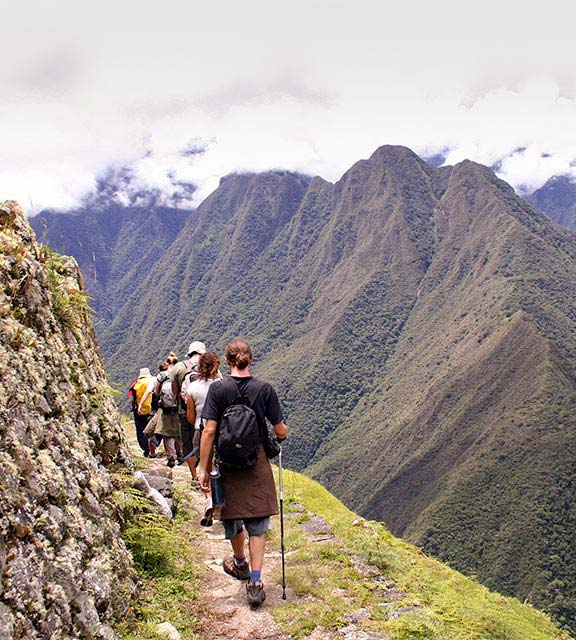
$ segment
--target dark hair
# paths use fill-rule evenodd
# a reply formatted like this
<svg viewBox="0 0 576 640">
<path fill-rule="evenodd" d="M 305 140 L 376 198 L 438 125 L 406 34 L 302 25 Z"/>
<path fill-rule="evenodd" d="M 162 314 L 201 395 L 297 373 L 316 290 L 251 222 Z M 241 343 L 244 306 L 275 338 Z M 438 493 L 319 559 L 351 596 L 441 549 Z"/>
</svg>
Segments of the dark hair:
<svg viewBox="0 0 576 640">
<path fill-rule="evenodd" d="M 168 366 L 166 362 L 161 362 L 158 367 L 159 371 L 166 371 L 168 368 Z"/>
<path fill-rule="evenodd" d="M 237 338 L 230 342 L 227 347 L 225 354 L 226 360 L 229 366 L 234 366 L 241 370 L 245 369 L 253 362 L 253 354 L 250 345 L 244 340 Z"/>
<path fill-rule="evenodd" d="M 170 355 L 169 357 L 168 355 L 167 361 L 166 359 L 167 364 L 171 364 L 173 365 L 177 363 L 178 361 L 177 357 L 175 356 Z"/>
<path fill-rule="evenodd" d="M 219 357 L 215 352 L 207 352 L 201 355 L 197 367 L 198 379 L 203 380 L 207 380 L 215 378 L 217 374 L 220 362 Z"/>
</svg>

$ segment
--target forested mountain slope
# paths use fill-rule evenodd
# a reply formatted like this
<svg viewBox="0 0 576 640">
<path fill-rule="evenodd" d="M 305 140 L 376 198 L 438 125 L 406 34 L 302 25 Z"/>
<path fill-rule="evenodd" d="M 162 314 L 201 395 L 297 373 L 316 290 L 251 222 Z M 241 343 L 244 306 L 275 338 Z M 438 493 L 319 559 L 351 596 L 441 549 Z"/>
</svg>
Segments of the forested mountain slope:
<svg viewBox="0 0 576 640">
<path fill-rule="evenodd" d="M 403 147 L 382 147 L 368 160 L 358 162 L 336 184 L 288 173 L 231 176 L 193 213 L 160 264 L 154 265 L 101 338 L 113 378 L 126 384 L 138 366 L 153 365 L 172 348 L 182 353 L 191 339 L 201 339 L 220 353 L 231 336 L 242 335 L 251 341 L 257 354 L 256 373 L 271 380 L 279 389 L 292 431 L 286 458 L 292 467 L 308 471 L 359 512 L 384 521 L 397 534 L 403 535 L 465 571 L 476 573 L 486 584 L 549 608 L 559 620 L 575 623 L 576 568 L 571 539 L 575 520 L 574 447 L 576 243 L 574 234 L 555 225 L 486 168 L 467 161 L 452 167 L 436 168 Z"/>
<path fill-rule="evenodd" d="M 108 324 L 125 302 L 126 298 L 143 279 L 148 271 L 162 256 L 167 247 L 174 241 L 189 214 L 179 209 L 157 207 L 152 209 L 114 205 L 89 207 L 66 213 L 46 210 L 29 220 L 36 233 L 37 239 L 61 254 L 74 256 L 82 271 L 95 313 L 96 326 L 98 333 Z"/>
<path fill-rule="evenodd" d="M 557 617 L 574 620 L 574 557 L 571 540 L 576 516 L 574 504 L 575 436 L 574 414 L 576 253 L 573 238 L 520 200 L 488 171 L 470 162 L 454 167 L 448 187 L 434 213 L 436 244 L 433 260 L 419 286 L 418 297 L 393 354 L 378 380 L 379 389 L 364 400 L 319 451 L 309 470 L 359 511 L 387 522 L 393 531 L 417 542 L 462 570 L 478 575 L 484 583 L 552 607 Z"/>
</svg>

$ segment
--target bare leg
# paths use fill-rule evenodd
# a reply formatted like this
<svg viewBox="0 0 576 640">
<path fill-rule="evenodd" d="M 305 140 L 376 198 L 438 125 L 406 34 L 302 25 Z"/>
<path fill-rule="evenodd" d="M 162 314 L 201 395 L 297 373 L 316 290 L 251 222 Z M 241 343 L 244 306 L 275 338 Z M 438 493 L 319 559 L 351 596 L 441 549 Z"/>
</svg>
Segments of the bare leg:
<svg viewBox="0 0 576 640">
<path fill-rule="evenodd" d="M 197 461 L 196 457 L 192 457 L 187 460 L 187 463 L 190 470 L 192 477 L 193 480 L 198 480 L 196 465 L 196 461 Z"/>
<path fill-rule="evenodd" d="M 176 460 L 177 454 L 175 446 L 175 437 L 164 437 L 163 441 L 165 449 L 168 459 Z"/>
<path fill-rule="evenodd" d="M 244 529 L 240 533 L 235 536 L 230 540 L 232 547 L 234 555 L 238 558 L 244 557 L 245 553 L 245 539 L 246 535 Z"/>
<path fill-rule="evenodd" d="M 266 540 L 266 535 L 265 533 L 258 535 L 249 537 L 250 565 L 252 570 L 261 571 L 263 564 Z"/>
</svg>

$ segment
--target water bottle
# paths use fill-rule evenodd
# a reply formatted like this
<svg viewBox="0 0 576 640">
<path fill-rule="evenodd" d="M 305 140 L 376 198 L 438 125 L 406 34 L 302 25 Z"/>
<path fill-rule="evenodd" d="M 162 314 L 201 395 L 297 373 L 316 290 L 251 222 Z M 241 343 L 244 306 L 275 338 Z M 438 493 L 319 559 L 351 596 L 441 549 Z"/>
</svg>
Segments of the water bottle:
<svg viewBox="0 0 576 640">
<path fill-rule="evenodd" d="M 210 472 L 210 479 L 212 502 L 214 506 L 220 505 L 224 504 L 224 493 L 222 484 L 221 475 L 219 469 L 216 464 Z"/>
</svg>

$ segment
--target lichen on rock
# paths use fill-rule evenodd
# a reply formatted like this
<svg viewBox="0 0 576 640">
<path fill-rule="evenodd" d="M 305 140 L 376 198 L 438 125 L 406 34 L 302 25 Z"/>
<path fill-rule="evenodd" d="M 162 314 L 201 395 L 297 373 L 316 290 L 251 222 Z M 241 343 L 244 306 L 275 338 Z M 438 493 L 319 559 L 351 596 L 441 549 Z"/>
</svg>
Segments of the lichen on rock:
<svg viewBox="0 0 576 640">
<path fill-rule="evenodd" d="M 110 473 L 110 464 L 131 465 L 117 411 L 101 361 L 80 272 L 73 258 L 61 257 L 38 244 L 22 210 L 15 202 L 0 203 L 0 569 L 2 577 L 0 597 L 0 626 L 13 638 L 93 637 L 114 638 L 110 624 L 126 615 L 131 602 L 126 596 L 134 591 L 134 577 L 130 556 L 120 536 L 121 513 L 112 498 L 114 488 Z"/>
</svg>

